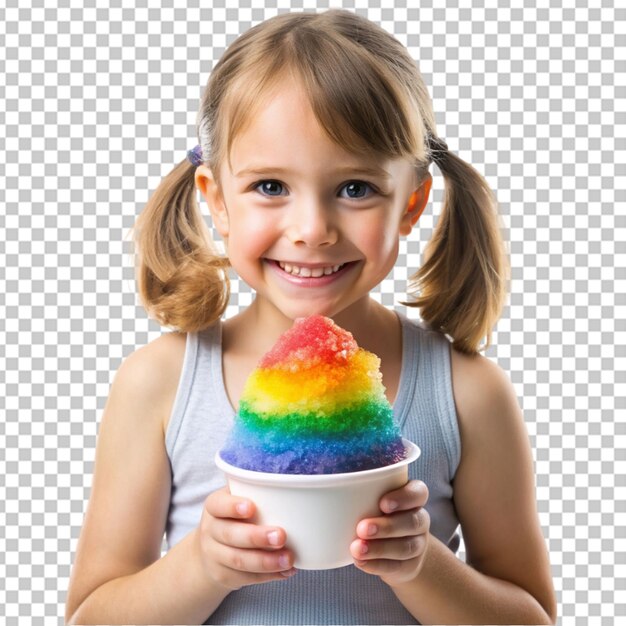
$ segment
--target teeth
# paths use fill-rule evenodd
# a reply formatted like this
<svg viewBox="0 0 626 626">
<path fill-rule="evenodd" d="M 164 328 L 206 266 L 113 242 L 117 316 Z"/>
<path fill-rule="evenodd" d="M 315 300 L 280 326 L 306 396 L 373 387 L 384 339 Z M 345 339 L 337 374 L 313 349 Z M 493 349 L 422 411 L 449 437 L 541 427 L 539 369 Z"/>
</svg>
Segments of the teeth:
<svg viewBox="0 0 626 626">
<path fill-rule="evenodd" d="M 279 261 L 278 263 L 281 268 L 286 272 L 293 275 L 305 277 L 311 277 L 318 278 L 324 275 L 329 275 L 338 271 L 344 264 L 340 264 L 332 266 L 314 268 L 302 267 L 293 265 Z"/>
</svg>

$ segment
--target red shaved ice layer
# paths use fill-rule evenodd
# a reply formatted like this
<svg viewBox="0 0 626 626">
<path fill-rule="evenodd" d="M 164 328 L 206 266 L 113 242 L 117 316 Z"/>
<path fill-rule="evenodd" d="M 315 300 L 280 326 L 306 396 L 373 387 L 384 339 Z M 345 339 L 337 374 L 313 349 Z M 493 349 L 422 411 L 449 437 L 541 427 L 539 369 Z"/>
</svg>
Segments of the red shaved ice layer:
<svg viewBox="0 0 626 626">
<path fill-rule="evenodd" d="M 281 369 L 303 369 L 310 368 L 320 363 L 334 363 L 347 359 L 358 350 L 358 345 L 351 334 L 335 324 L 328 318 L 321 316 L 313 316 L 306 318 L 298 318 L 293 327 L 284 333 L 273 347 L 261 360 L 258 367 L 264 369 L 275 367 Z"/>
</svg>

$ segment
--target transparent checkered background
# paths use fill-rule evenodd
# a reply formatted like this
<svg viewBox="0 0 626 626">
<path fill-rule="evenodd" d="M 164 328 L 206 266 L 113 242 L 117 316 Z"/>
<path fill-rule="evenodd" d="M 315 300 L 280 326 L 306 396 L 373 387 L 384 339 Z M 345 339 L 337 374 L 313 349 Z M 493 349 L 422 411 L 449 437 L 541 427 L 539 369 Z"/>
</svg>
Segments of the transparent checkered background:
<svg viewBox="0 0 626 626">
<path fill-rule="evenodd" d="M 113 375 L 124 357 L 165 331 L 147 318 L 135 295 L 129 230 L 151 191 L 196 142 L 194 124 L 199 98 L 214 62 L 239 33 L 280 11 L 329 8 L 328 2 L 259 0 L 243 2 L 180 3 L 103 1 L 26 2 L 6 0 L 0 10 L 0 441 L 0 615 L 8 625 L 26 617 L 35 624 L 62 622 L 68 579 L 90 489 L 98 424 Z M 513 272 L 511 296 L 487 355 L 509 372 L 523 408 L 535 457 L 540 518 L 549 547 L 562 624 L 612 624 L 614 616 L 625 616 L 626 556 L 626 393 L 626 274 L 624 25 L 626 12 L 609 2 L 393 1 L 332 2 L 331 6 L 356 9 L 396 35 L 417 58 L 434 103 L 439 132 L 453 150 L 484 173 L 499 198 L 510 244 Z M 400 308 L 408 274 L 417 267 L 440 210 L 443 182 L 436 170 L 432 200 L 411 239 L 402 245 L 397 267 L 375 294 L 384 304 Z M 249 288 L 235 280 L 229 316 L 252 300 Z"/>
</svg>

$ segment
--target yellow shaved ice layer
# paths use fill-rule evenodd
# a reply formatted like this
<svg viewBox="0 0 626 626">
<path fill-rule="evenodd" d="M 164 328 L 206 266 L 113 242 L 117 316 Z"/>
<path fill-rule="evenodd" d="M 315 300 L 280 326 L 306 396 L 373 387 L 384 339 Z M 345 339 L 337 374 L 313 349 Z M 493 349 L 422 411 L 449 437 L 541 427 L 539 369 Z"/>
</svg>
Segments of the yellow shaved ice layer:
<svg viewBox="0 0 626 626">
<path fill-rule="evenodd" d="M 291 371 L 275 368 L 256 369 L 248 378 L 242 397 L 254 410 L 258 414 L 271 414 L 274 418 L 278 414 L 300 412 L 331 414 L 343 408 L 367 401 L 385 400 L 381 374 L 379 370 L 380 360 L 375 354 L 363 350 L 359 350 L 342 364 L 320 363 L 307 370 Z"/>
</svg>

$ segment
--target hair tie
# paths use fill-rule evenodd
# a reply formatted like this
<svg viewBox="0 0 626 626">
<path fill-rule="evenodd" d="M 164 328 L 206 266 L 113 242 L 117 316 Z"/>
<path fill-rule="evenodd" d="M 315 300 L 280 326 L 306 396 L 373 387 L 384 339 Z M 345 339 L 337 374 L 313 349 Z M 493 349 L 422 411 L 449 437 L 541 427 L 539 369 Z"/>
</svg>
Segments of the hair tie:
<svg viewBox="0 0 626 626">
<path fill-rule="evenodd" d="M 430 155 L 431 162 L 435 162 L 439 166 L 446 158 L 448 152 L 448 148 L 447 144 L 443 139 L 429 135 L 428 144 Z"/>
<path fill-rule="evenodd" d="M 203 163 L 202 152 L 201 146 L 197 145 L 196 147 L 192 149 L 187 152 L 187 158 L 195 168 Z"/>
</svg>

